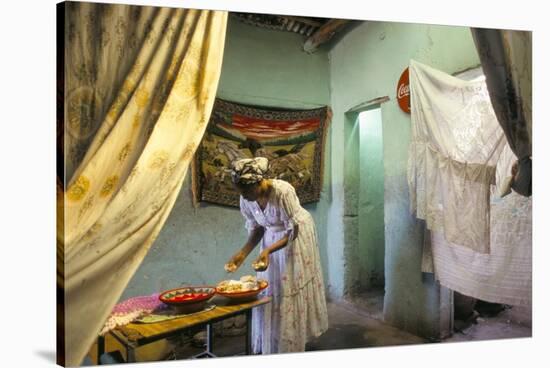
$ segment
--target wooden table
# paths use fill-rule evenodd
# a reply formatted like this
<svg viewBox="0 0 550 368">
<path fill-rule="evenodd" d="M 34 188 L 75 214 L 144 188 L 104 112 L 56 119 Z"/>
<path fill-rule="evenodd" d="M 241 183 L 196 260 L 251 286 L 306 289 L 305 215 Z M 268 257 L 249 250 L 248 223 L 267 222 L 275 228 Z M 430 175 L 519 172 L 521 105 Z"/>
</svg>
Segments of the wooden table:
<svg viewBox="0 0 550 368">
<path fill-rule="evenodd" d="M 124 326 L 120 326 L 108 332 L 119 341 L 126 349 L 126 363 L 135 362 L 135 349 L 141 346 L 163 339 L 177 335 L 188 329 L 206 326 L 206 351 L 194 356 L 192 358 L 215 357 L 212 351 L 213 345 L 213 335 L 212 324 L 240 314 L 246 314 L 246 340 L 245 355 L 251 354 L 251 328 L 252 312 L 253 308 L 269 303 L 271 300 L 270 296 L 248 302 L 240 303 L 236 303 L 220 296 L 216 296 L 210 301 L 217 306 L 211 310 L 175 319 L 153 323 L 131 323 Z M 100 364 L 99 359 L 105 352 L 105 336 L 99 336 L 97 345 L 98 351 L 98 364 Z"/>
</svg>

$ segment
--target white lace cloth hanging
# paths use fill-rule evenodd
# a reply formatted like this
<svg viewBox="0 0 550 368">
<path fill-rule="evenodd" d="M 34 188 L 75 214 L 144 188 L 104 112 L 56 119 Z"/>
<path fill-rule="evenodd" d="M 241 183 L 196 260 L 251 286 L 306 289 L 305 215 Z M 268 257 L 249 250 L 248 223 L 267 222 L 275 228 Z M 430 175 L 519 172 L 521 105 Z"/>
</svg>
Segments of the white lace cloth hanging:
<svg viewBox="0 0 550 368">
<path fill-rule="evenodd" d="M 410 79 L 412 136 L 409 150 L 408 177 L 410 196 L 410 209 L 418 218 L 426 220 L 428 229 L 442 233 L 447 241 L 466 247 L 476 252 L 490 253 L 489 238 L 490 218 L 489 214 L 490 184 L 494 183 L 496 163 L 505 143 L 504 135 L 492 108 L 485 82 L 483 78 L 472 81 L 465 81 L 412 60 L 409 67 Z"/>
<path fill-rule="evenodd" d="M 530 306 L 532 294 L 532 198 L 522 196 L 514 192 L 502 198 L 500 196 L 499 184 L 505 181 L 510 174 L 511 167 L 516 158 L 507 144 L 497 163 L 496 186 L 491 196 L 490 225 L 490 254 L 483 254 L 461 246 L 446 241 L 442 233 L 435 231 L 427 234 L 430 249 L 429 262 L 433 261 L 433 271 L 436 278 L 443 286 L 475 298 L 494 303 L 502 303 L 517 306 Z"/>
</svg>

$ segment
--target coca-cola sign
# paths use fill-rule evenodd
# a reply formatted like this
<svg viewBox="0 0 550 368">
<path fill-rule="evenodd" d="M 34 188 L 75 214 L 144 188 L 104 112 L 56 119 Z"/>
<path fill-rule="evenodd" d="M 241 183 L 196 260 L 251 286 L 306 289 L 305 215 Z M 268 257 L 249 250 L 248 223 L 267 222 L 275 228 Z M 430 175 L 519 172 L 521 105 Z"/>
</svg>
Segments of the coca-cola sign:
<svg viewBox="0 0 550 368">
<path fill-rule="evenodd" d="M 397 87 L 397 100 L 399 105 L 401 109 L 407 113 L 410 113 L 410 100 L 409 77 L 409 71 L 407 67 L 401 75 Z"/>
</svg>

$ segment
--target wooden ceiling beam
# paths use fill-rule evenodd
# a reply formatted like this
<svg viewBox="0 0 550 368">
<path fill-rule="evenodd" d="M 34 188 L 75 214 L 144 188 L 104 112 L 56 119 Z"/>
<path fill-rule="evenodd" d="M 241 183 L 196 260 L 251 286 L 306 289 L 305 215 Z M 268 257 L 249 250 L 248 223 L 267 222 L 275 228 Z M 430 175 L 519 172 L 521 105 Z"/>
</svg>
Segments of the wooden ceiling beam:
<svg viewBox="0 0 550 368">
<path fill-rule="evenodd" d="M 331 19 L 326 23 L 321 26 L 318 30 L 305 41 L 303 48 L 305 52 L 310 53 L 315 52 L 320 45 L 327 42 L 351 20 L 339 19 Z"/>
</svg>

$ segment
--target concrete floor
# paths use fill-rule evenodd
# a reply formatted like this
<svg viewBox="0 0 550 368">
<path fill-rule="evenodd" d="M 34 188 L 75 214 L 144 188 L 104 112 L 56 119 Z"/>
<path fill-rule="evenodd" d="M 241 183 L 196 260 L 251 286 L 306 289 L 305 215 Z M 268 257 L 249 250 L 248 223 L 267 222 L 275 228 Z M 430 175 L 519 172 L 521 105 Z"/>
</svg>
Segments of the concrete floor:
<svg viewBox="0 0 550 368">
<path fill-rule="evenodd" d="M 329 329 L 325 334 L 307 344 L 306 351 L 315 351 L 390 346 L 429 343 L 424 339 L 386 324 L 382 320 L 383 291 L 376 291 L 342 302 L 328 304 L 329 322 Z M 462 329 L 443 341 L 444 343 L 453 342 L 508 338 L 531 337 L 531 311 L 524 308 L 508 308 L 494 317 L 480 316 L 466 324 L 461 325 Z M 152 361 L 176 359 L 185 359 L 203 351 L 202 347 L 194 345 L 188 341 L 182 341 L 160 342 L 155 346 L 144 347 L 137 350 L 138 361 Z M 220 357 L 228 357 L 242 354 L 244 350 L 245 335 L 219 337 L 215 337 L 214 353 Z M 114 345 L 110 347 L 107 340 L 107 351 L 115 349 Z"/>
<path fill-rule="evenodd" d="M 419 344 L 428 342 L 421 338 L 385 324 L 379 320 L 372 317 L 371 312 L 375 315 L 381 314 L 381 309 L 377 309 L 378 301 L 371 300 L 364 303 L 369 305 L 372 309 L 368 310 L 360 308 L 349 302 L 327 304 L 330 325 L 328 331 L 316 339 L 308 343 L 305 350 L 311 352 L 315 351 L 372 347 L 391 346 L 410 344 Z M 218 357 L 241 355 L 244 348 L 244 336 L 237 336 L 233 337 L 217 337 L 215 341 L 214 352 Z M 169 358 L 180 359 L 200 353 L 202 349 L 187 345 L 175 351 Z"/>
<path fill-rule="evenodd" d="M 454 342 L 473 341 L 516 338 L 532 337 L 531 309 L 523 307 L 508 307 L 496 316 L 480 316 L 476 318 L 474 322 L 467 325 L 459 329 L 455 321 L 455 334 L 442 342 Z"/>
<path fill-rule="evenodd" d="M 377 308 L 371 309 L 362 308 L 349 302 L 343 302 L 341 303 L 328 303 L 329 323 L 330 321 L 329 329 L 326 333 L 308 344 L 307 350 L 312 351 L 357 348 L 389 346 L 426 343 L 428 341 L 419 337 L 386 324 L 375 317 L 383 312 Z M 362 305 L 368 305 L 375 308 L 378 303 L 372 300 L 366 300 Z"/>
<path fill-rule="evenodd" d="M 506 306 L 504 310 L 496 315 L 478 315 L 466 322 L 455 320 L 455 330 L 452 336 L 441 341 L 445 343 L 452 342 L 475 341 L 516 338 L 532 337 L 532 320 L 531 309 L 527 307 L 516 307 Z M 355 313 L 362 313 L 379 321 L 383 320 L 383 290 L 376 290 L 353 298 L 347 303 L 348 309 L 355 310 Z M 386 332 L 390 331 L 386 325 L 382 324 L 381 330 L 376 331 L 371 331 L 377 340 L 377 343 L 369 346 L 379 346 L 400 345 L 410 343 L 419 343 L 413 338 L 420 339 L 415 336 L 411 339 L 405 334 L 401 335 L 397 340 L 388 339 Z M 425 340 L 421 342 L 429 342 Z"/>
</svg>

